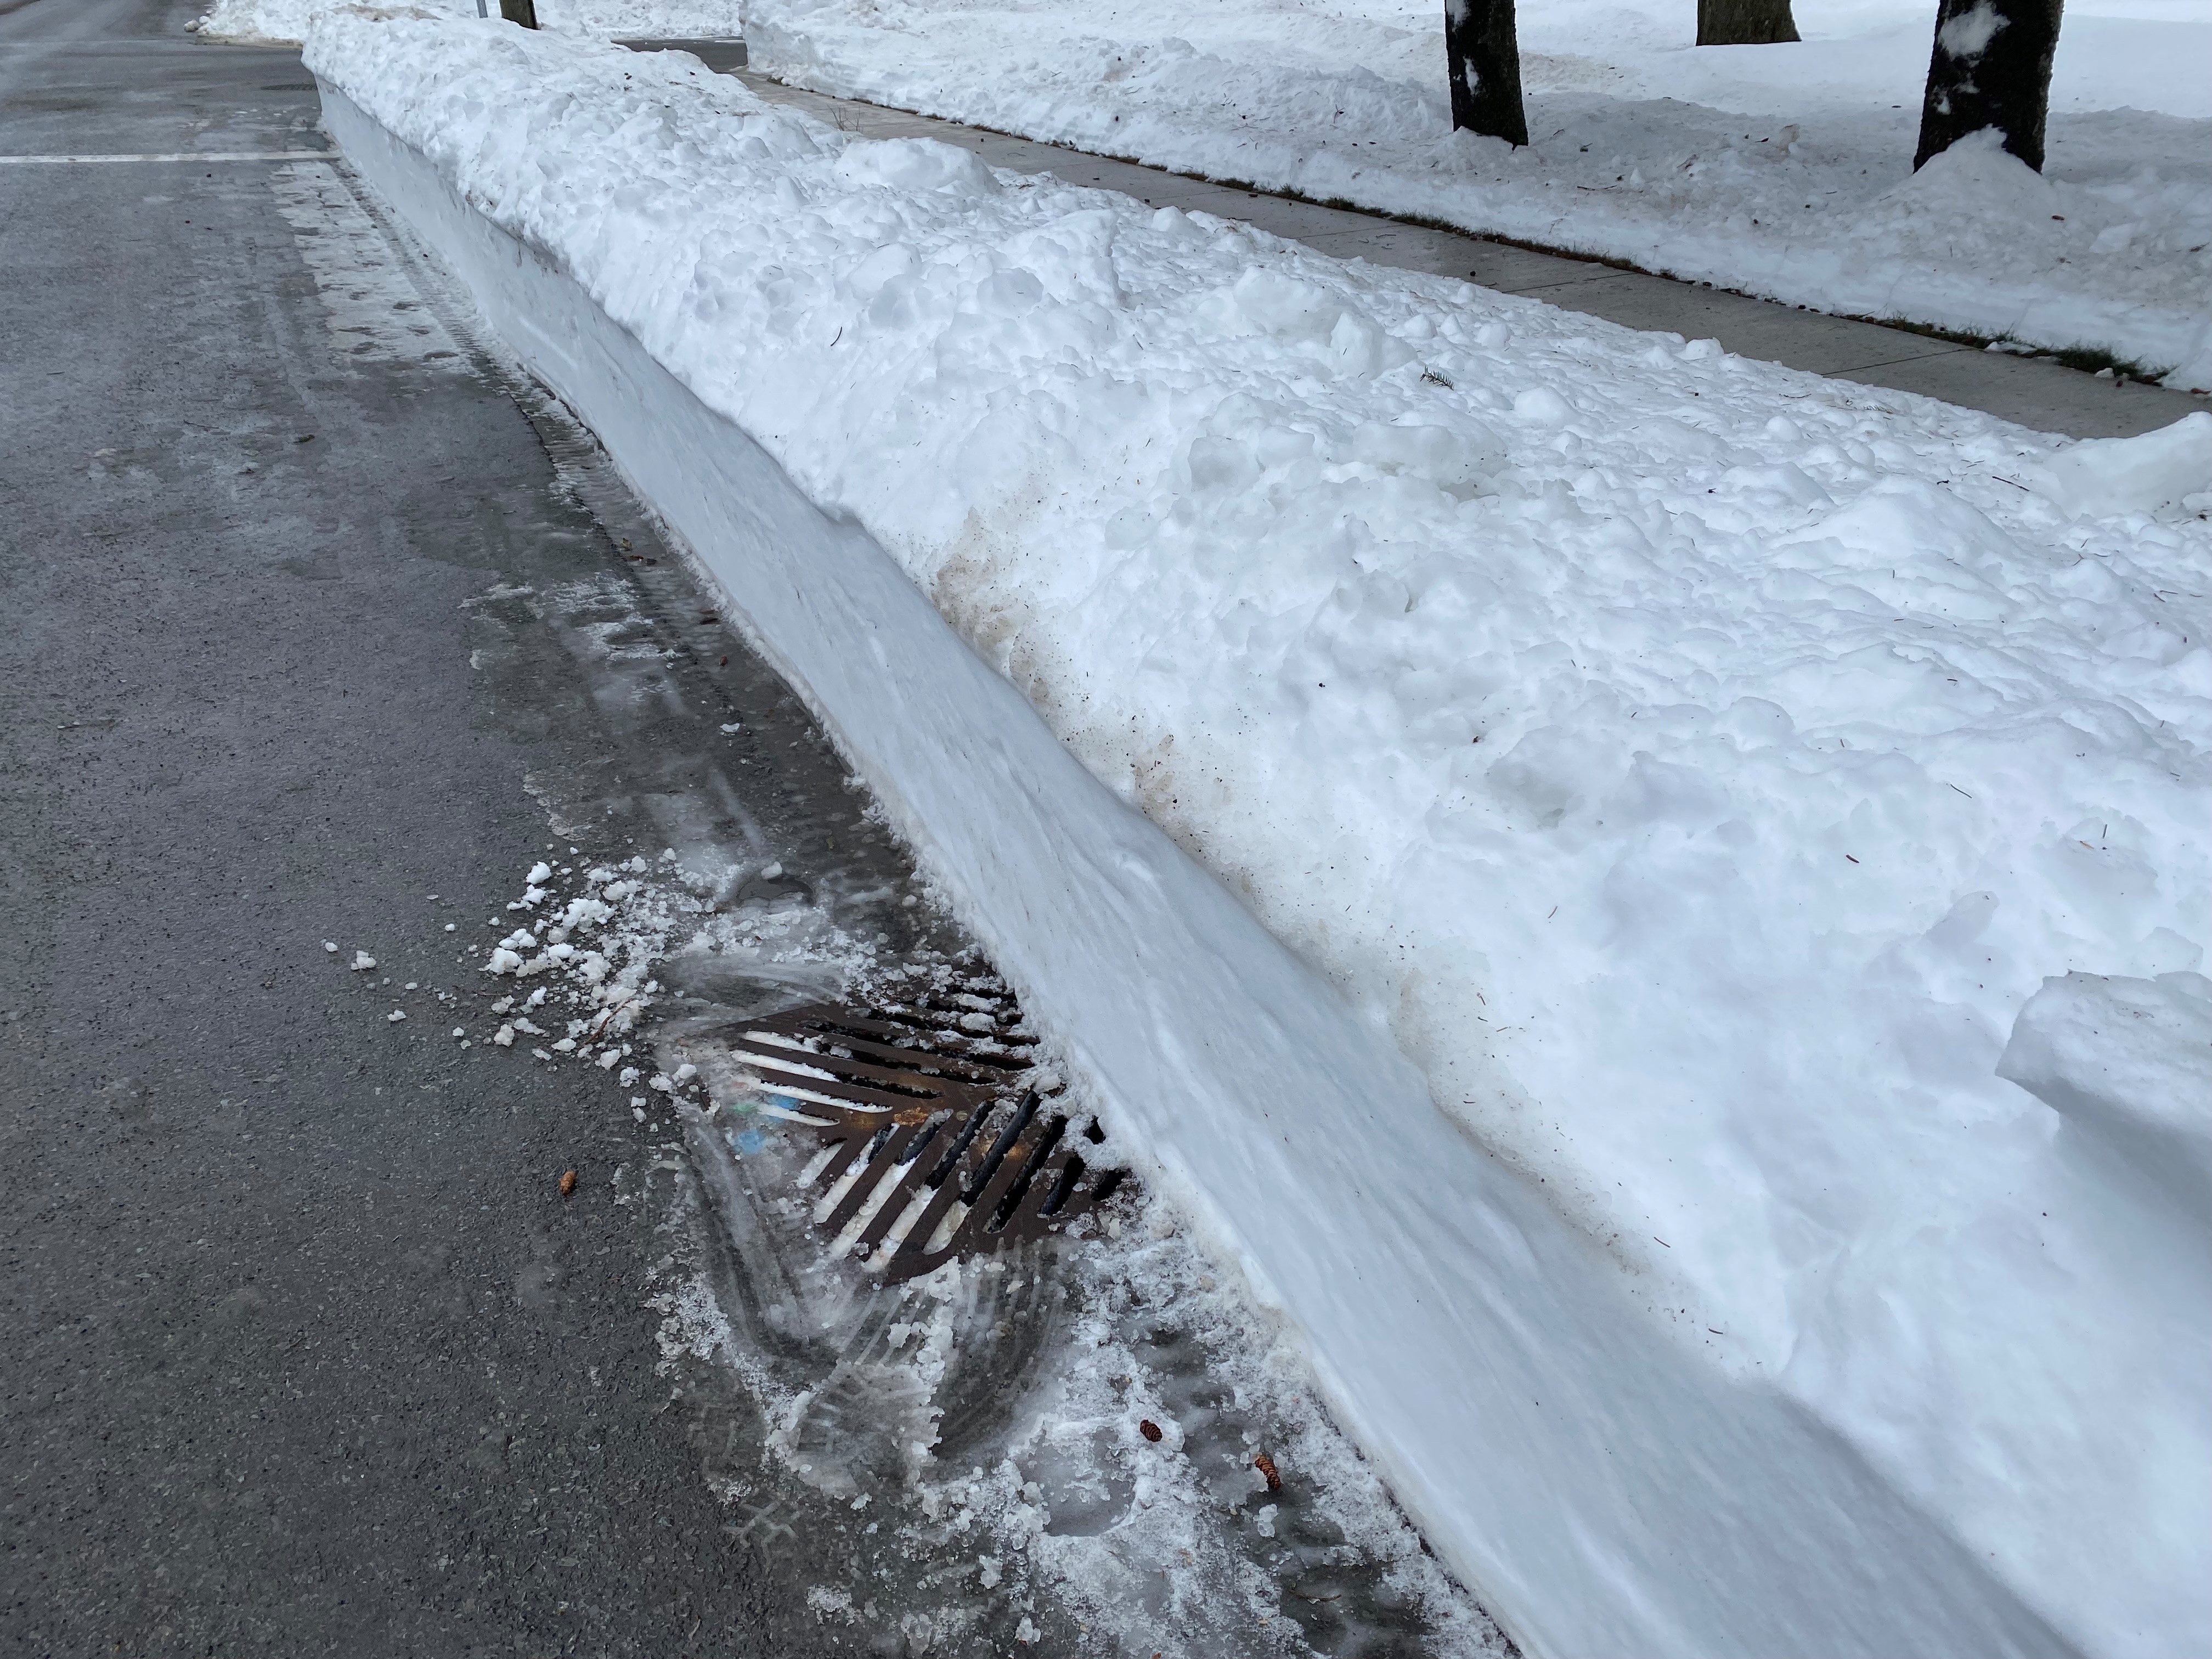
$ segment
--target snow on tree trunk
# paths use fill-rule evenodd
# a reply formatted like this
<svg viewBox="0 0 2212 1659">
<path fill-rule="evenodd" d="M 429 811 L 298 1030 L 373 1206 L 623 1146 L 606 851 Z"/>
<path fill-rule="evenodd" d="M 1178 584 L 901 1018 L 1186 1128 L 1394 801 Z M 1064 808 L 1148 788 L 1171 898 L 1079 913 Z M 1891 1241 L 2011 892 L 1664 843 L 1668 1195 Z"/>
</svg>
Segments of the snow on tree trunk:
<svg viewBox="0 0 2212 1659">
<path fill-rule="evenodd" d="M 1446 0 L 1445 30 L 1453 128 L 1498 137 L 1517 146 L 1528 143 L 1520 77 L 1514 0 Z"/>
<path fill-rule="evenodd" d="M 1795 42 L 1801 39 L 1792 15 L 1790 0 L 1698 0 L 1698 46 L 1769 44 Z"/>
<path fill-rule="evenodd" d="M 1940 0 L 1915 169 L 1971 133 L 1994 127 L 2002 135 L 2002 148 L 2039 172 L 2042 167 L 2052 62 L 2060 28 L 2063 0 Z"/>
</svg>

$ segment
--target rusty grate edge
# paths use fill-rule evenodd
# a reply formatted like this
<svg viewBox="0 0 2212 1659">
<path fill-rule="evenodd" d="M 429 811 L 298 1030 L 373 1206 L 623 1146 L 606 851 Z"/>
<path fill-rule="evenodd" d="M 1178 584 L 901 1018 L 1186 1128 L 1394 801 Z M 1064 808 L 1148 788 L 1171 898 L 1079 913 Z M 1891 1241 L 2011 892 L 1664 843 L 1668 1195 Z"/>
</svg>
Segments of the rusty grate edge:
<svg viewBox="0 0 2212 1659">
<path fill-rule="evenodd" d="M 757 1074 L 777 1115 L 818 1128 L 826 1156 L 815 1158 L 804 1184 L 813 1193 L 817 1226 L 893 1284 L 928 1273 L 947 1261 L 984 1256 L 1019 1241 L 1048 1238 L 1110 1197 L 1127 1178 L 1125 1170 L 1094 1168 L 1083 1154 L 1103 1138 L 1094 1121 L 1079 1123 L 1059 1104 L 1060 1085 L 1048 1078 L 1041 1090 L 1028 1036 L 1005 1030 L 1013 1020 L 1004 998 L 941 991 L 865 1008 L 814 1004 L 749 1022 L 730 1039 L 734 1055 Z"/>
</svg>

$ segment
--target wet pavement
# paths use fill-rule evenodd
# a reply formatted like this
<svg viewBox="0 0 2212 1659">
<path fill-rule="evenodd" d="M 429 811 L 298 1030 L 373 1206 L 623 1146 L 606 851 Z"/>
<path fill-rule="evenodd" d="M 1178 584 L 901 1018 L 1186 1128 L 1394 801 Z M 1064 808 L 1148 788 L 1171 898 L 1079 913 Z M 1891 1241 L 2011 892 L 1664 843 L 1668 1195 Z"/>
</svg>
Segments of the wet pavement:
<svg viewBox="0 0 2212 1659">
<path fill-rule="evenodd" d="M 659 1364 L 645 1275 L 665 1246 L 610 1184 L 637 1138 L 599 1085 L 447 1036 L 476 1020 L 481 975 L 457 958 L 551 836 L 528 781 L 599 766 L 628 740 L 558 672 L 505 702 L 469 661 L 485 591 L 616 577 L 623 562 L 507 392 L 413 296 L 325 162 L 119 161 L 0 167 L 0 318 L 9 392 L 0 410 L 4 948 L 0 948 L 0 1146 L 13 1194 L 1 1219 L 0 1648 L 13 1652 L 830 1652 L 829 1635 L 708 1490 Z M 98 156 L 321 151 L 314 94 L 294 54 L 211 48 L 182 34 L 191 5 L 44 2 L 0 16 L 0 154 Z M 646 822 L 639 814 L 592 825 L 593 848 L 623 851 Z M 526 648 L 549 664 L 560 642 L 540 629 Z"/>
</svg>

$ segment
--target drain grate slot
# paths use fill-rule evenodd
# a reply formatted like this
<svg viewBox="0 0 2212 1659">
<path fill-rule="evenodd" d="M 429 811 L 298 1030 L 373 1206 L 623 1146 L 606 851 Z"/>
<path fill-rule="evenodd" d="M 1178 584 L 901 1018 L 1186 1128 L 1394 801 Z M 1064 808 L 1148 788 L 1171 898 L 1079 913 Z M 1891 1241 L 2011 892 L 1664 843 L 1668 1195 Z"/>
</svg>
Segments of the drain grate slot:
<svg viewBox="0 0 2212 1659">
<path fill-rule="evenodd" d="M 1058 1085 L 1040 1092 L 1031 1079 L 1035 1039 L 1009 1030 L 1018 1020 L 1009 999 L 994 985 L 994 995 L 940 990 L 873 1008 L 808 1006 L 748 1024 L 731 1045 L 769 1093 L 800 1103 L 830 1154 L 807 1178 L 819 1226 L 835 1240 L 852 1233 L 848 1249 L 896 1282 L 931 1271 L 945 1261 L 988 1254 L 1012 1242 L 1048 1237 L 1105 1200 L 1123 1182 L 1124 1171 L 1095 1170 L 1078 1151 L 1103 1139 L 1095 1121 L 1076 1126 L 1057 1103 Z"/>
</svg>

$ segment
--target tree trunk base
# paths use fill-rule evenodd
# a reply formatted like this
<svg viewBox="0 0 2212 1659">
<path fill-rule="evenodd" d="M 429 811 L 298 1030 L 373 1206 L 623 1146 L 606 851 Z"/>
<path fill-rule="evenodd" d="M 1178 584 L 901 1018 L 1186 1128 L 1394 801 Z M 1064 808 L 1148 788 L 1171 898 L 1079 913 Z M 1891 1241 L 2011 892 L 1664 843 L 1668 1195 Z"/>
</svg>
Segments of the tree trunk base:
<svg viewBox="0 0 2212 1659">
<path fill-rule="evenodd" d="M 2043 167 L 2050 84 L 2063 0 L 1941 0 L 1914 169 L 1967 135 L 1991 127 L 2002 132 L 2003 149 L 2039 172 Z"/>
<path fill-rule="evenodd" d="M 1698 0 L 1697 46 L 1780 44 L 1798 42 L 1801 38 L 1794 21 L 1790 0 Z"/>
<path fill-rule="evenodd" d="M 1514 0 L 1446 0 L 1445 32 L 1453 128 L 1501 138 L 1516 146 L 1527 145 L 1528 137 L 1521 85 Z"/>
</svg>

